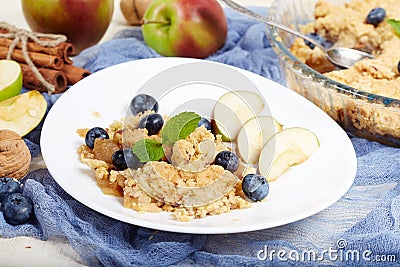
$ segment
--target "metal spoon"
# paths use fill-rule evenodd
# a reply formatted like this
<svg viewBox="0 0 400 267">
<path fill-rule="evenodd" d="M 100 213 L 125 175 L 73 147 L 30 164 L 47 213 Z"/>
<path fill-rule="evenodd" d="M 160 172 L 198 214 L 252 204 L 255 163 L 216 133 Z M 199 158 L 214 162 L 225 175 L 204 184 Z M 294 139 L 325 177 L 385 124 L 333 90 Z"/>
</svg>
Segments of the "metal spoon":
<svg viewBox="0 0 400 267">
<path fill-rule="evenodd" d="M 323 45 L 311 38 L 301 33 L 283 25 L 275 23 L 260 15 L 230 0 L 220 0 L 229 7 L 238 12 L 245 15 L 262 22 L 268 25 L 275 27 L 299 37 L 303 39 L 320 48 L 324 52 L 326 56 L 331 62 L 337 66 L 344 68 L 349 68 L 357 62 L 365 58 L 374 58 L 371 54 L 354 49 L 343 47 L 334 47 L 326 49 Z"/>
</svg>

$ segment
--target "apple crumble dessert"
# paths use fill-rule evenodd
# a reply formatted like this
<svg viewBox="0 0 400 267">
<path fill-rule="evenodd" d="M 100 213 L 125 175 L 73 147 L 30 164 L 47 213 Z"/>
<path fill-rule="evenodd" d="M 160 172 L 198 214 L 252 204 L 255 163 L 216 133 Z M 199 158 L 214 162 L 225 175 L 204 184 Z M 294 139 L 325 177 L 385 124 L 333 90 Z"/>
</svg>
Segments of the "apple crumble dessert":
<svg viewBox="0 0 400 267">
<path fill-rule="evenodd" d="M 213 134 L 208 124 L 197 125 L 186 137 L 161 144 L 162 139 L 168 139 L 166 125 L 175 118 L 161 117 L 152 110 L 146 110 L 135 115 L 129 116 L 111 123 L 108 128 L 95 127 L 91 129 L 78 129 L 77 133 L 86 140 L 78 149 L 81 161 L 94 170 L 94 174 L 97 184 L 104 194 L 123 197 L 125 207 L 133 209 L 139 212 L 159 212 L 164 211 L 171 212 L 177 221 L 184 221 L 227 212 L 231 210 L 251 207 L 242 190 L 241 181 L 246 174 L 255 173 L 255 168 L 245 166 L 226 144 L 222 142 L 221 135 Z M 226 153 L 231 154 L 229 158 L 221 158 L 229 165 L 237 165 L 232 170 L 226 164 L 216 164 L 218 156 Z M 188 112 L 175 116 L 180 117 L 186 114 L 198 114 Z"/>
<path fill-rule="evenodd" d="M 316 135 L 308 129 L 297 127 L 282 129 L 282 125 L 274 117 L 256 116 L 250 111 L 256 102 L 259 113 L 262 109 L 259 96 L 255 92 L 241 91 L 230 91 L 220 97 L 213 110 L 213 123 L 193 112 L 182 112 L 172 117 L 158 115 L 158 102 L 151 96 L 142 93 L 134 97 L 130 105 L 131 114 L 110 124 L 108 128 L 94 127 L 90 129 L 78 129 L 78 134 L 86 140 L 78 149 L 80 160 L 93 170 L 98 185 L 104 194 L 123 197 L 123 206 L 140 212 L 171 212 L 176 220 L 183 221 L 224 213 L 237 209 L 248 208 L 254 202 L 264 201 L 269 193 L 269 183 L 276 179 L 292 166 L 299 164 L 312 155 L 319 148 L 319 141 Z M 235 127 L 229 128 L 232 135 L 227 136 L 217 130 L 230 123 L 235 115 L 238 119 Z M 214 121 L 219 109 L 215 107 L 223 102 L 226 106 L 234 107 L 228 115 L 225 108 L 219 122 Z M 239 156 L 233 150 L 232 143 L 234 139 Z M 258 163 L 249 163 L 249 159 L 259 159 Z M 222 142 L 230 137 L 229 141 Z"/>
<path fill-rule="evenodd" d="M 397 0 L 369 0 L 365 1 L 355 0 L 347 2 L 343 5 L 336 5 L 324 0 L 319 0 L 315 7 L 315 21 L 301 26 L 301 31 L 321 43 L 324 47 L 339 46 L 357 49 L 374 54 L 374 59 L 365 58 L 348 69 L 337 69 L 325 56 L 321 50 L 299 38 L 295 40 L 290 50 L 296 57 L 309 66 L 331 79 L 359 90 L 369 93 L 395 99 L 400 99 L 400 39 L 399 31 L 400 21 L 400 6 Z M 336 94 L 327 90 L 313 91 L 311 87 L 309 92 L 299 92 L 307 97 L 347 129 L 359 136 L 371 138 L 384 143 L 388 140 L 395 140 L 400 138 L 400 112 L 394 113 L 395 109 L 385 104 L 371 103 L 370 99 L 356 99 L 349 94 Z M 296 81 L 289 76 L 288 81 L 289 86 L 295 90 L 301 90 L 296 88 Z"/>
</svg>

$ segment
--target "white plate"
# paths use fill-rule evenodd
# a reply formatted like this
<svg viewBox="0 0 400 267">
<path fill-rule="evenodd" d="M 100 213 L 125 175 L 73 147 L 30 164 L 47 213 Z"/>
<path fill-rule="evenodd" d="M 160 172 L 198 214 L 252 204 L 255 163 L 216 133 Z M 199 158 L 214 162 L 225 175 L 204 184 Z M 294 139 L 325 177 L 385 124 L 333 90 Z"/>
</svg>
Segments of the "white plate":
<svg viewBox="0 0 400 267">
<path fill-rule="evenodd" d="M 70 88 L 56 103 L 49 112 L 43 127 L 41 139 L 42 154 L 49 171 L 60 186 L 73 197 L 85 205 L 103 214 L 121 221 L 149 228 L 175 232 L 205 234 L 235 233 L 269 228 L 293 222 L 310 216 L 330 206 L 346 193 L 352 184 L 355 177 L 357 167 L 354 149 L 345 132 L 329 117 L 305 98 L 274 82 L 249 72 L 226 65 L 205 61 L 180 58 L 160 58 L 133 61 L 117 65 L 95 73 Z M 184 222 L 179 222 L 173 219 L 170 213 L 140 213 L 123 207 L 122 198 L 104 195 L 95 183 L 94 172 L 80 162 L 76 149 L 85 141 L 75 132 L 79 128 L 92 127 L 96 126 L 107 127 L 113 120 L 123 118 L 131 100 L 140 88 L 155 76 L 162 77 L 165 70 L 176 66 L 178 67 L 188 63 L 200 63 L 206 66 L 201 75 L 213 81 L 222 75 L 233 71 L 233 75 L 224 81 L 233 81 L 230 86 L 235 87 L 235 81 L 247 77 L 261 92 L 272 113 L 285 127 L 301 126 L 316 132 L 322 146 L 305 162 L 292 168 L 276 181 L 270 184 L 270 193 L 266 202 L 252 204 L 251 208 Z M 221 87 L 199 81 L 193 81 L 180 86 L 179 91 L 186 90 L 184 94 L 170 94 L 160 102 L 160 114 L 170 113 L 183 102 L 187 103 L 189 98 L 198 98 L 217 99 L 221 94 Z M 192 79 L 176 77 L 164 77 L 166 85 L 173 79 Z M 194 110 L 206 116 L 210 116 L 211 110 Z M 166 87 L 161 86 L 154 91 L 161 93 Z M 215 68 L 223 70 L 216 74 Z M 229 88 L 245 90 L 245 88 Z"/>
</svg>

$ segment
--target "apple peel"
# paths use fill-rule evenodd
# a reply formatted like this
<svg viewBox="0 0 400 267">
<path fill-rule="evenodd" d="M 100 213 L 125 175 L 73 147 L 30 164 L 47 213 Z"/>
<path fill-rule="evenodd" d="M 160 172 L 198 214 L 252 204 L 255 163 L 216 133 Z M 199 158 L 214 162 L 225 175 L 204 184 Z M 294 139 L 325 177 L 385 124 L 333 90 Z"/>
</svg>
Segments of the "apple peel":
<svg viewBox="0 0 400 267">
<path fill-rule="evenodd" d="M 22 71 L 20 66 L 17 61 L 11 60 L 0 60 L 0 101 L 10 98 L 19 94 L 22 88 Z"/>
</svg>

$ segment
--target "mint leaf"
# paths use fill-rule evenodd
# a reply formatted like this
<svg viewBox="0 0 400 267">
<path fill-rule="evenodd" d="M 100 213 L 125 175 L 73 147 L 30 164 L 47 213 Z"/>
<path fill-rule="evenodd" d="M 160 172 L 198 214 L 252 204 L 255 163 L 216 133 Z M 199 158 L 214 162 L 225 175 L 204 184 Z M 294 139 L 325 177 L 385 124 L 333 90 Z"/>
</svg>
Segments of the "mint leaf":
<svg viewBox="0 0 400 267">
<path fill-rule="evenodd" d="M 149 139 L 142 139 L 134 144 L 132 148 L 133 153 L 137 156 L 140 162 L 157 161 L 161 159 L 164 155 L 164 152 L 161 143 L 155 140 Z"/>
<path fill-rule="evenodd" d="M 162 130 L 162 143 L 164 144 L 173 145 L 177 140 L 185 138 L 196 129 L 201 118 L 201 116 L 193 112 L 183 112 L 168 120 L 165 124 Z"/>
<path fill-rule="evenodd" d="M 393 19 L 387 19 L 386 22 L 393 26 L 397 34 L 400 35 L 400 21 Z"/>
</svg>

